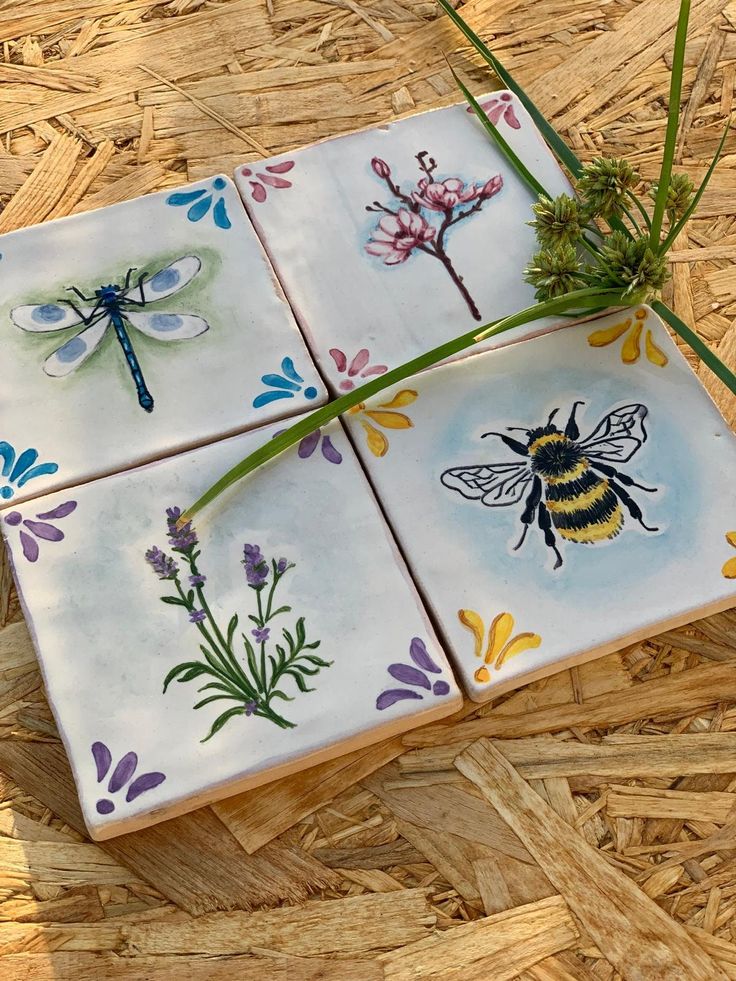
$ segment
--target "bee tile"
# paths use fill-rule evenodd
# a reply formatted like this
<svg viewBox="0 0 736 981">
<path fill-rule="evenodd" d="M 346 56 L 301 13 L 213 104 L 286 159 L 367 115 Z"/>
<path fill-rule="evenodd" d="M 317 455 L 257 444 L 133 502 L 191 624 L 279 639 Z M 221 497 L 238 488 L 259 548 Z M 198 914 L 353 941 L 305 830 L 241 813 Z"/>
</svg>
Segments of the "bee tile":
<svg viewBox="0 0 736 981">
<path fill-rule="evenodd" d="M 470 696 L 478 701 L 665 630 L 736 605 L 734 557 L 736 440 L 654 313 L 642 306 L 430 370 L 350 413 L 349 424 L 373 485 Z"/>
<path fill-rule="evenodd" d="M 482 323 L 522 309 L 534 302 L 533 289 L 523 282 L 523 269 L 536 248 L 533 230 L 527 226 L 533 197 L 464 103 L 432 111 L 236 168 L 235 180 L 253 222 L 271 258 L 311 348 L 334 391 L 343 392 Z M 481 101 L 486 112 L 521 158 L 553 195 L 570 187 L 525 110 L 510 92 L 496 92 Z"/>
<path fill-rule="evenodd" d="M 219 475 L 280 430 L 279 423 L 168 459 L 27 502 L 0 515 L 21 600 L 40 660 L 46 688 L 75 777 L 86 823 L 94 839 L 105 839 L 164 819 L 452 713 L 462 699 L 438 640 L 340 423 L 313 434 L 206 510 L 195 525 L 177 526 L 178 511 L 196 499 Z"/>
<path fill-rule="evenodd" d="M 220 176 L 181 189 L 153 194 L 101 210 L 54 221 L 0 236 L 0 356 L 3 378 L 0 388 L 0 508 L 55 488 L 74 484 L 301 411 L 323 400 L 325 392 L 273 272 L 230 180 Z"/>
</svg>

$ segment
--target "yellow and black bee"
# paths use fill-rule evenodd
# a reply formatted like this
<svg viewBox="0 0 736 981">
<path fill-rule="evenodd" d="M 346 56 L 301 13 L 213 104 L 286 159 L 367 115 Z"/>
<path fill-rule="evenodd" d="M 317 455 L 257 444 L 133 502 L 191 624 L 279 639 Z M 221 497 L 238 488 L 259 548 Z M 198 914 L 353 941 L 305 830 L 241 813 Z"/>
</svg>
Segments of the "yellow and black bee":
<svg viewBox="0 0 736 981">
<path fill-rule="evenodd" d="M 509 431 L 517 429 L 525 433 L 526 443 L 496 431 L 482 435 L 499 437 L 510 450 L 523 457 L 523 461 L 451 468 L 442 473 L 441 482 L 470 500 L 478 500 L 487 507 L 503 507 L 525 502 L 520 520 L 523 526 L 522 535 L 513 550 L 520 548 L 531 525 L 536 521 L 547 545 L 555 554 L 555 570 L 563 563 L 554 531 L 564 540 L 575 543 L 590 544 L 611 539 L 618 535 L 624 524 L 623 507 L 646 531 L 658 531 L 644 522 L 642 510 L 625 487 L 636 487 L 645 492 L 654 492 L 658 488 L 642 486 L 611 464 L 627 463 L 648 438 L 644 422 L 648 407 L 638 403 L 628 404 L 608 412 L 586 439 L 579 441 L 580 432 L 575 416 L 583 401 L 575 401 L 563 431 L 551 422 L 559 409 L 552 410 L 545 425 L 532 428 L 508 427 Z"/>
</svg>

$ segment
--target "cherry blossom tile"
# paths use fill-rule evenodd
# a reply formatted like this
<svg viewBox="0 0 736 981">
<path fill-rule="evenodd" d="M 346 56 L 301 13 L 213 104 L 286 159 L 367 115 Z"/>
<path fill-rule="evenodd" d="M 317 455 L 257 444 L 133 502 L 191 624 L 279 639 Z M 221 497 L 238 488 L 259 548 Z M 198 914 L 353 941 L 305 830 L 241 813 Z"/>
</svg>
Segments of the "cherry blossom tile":
<svg viewBox="0 0 736 981">
<path fill-rule="evenodd" d="M 462 699 L 436 636 L 344 431 L 338 423 L 314 435 L 217 501 L 193 526 L 177 529 L 176 518 L 214 479 L 283 428 L 278 424 L 21 504 L 0 516 L 26 618 L 37 649 L 49 698 L 73 769 L 86 822 L 93 838 L 102 839 L 145 826 L 446 715 L 458 709 Z"/>
<path fill-rule="evenodd" d="M 367 471 L 416 581 L 442 632 L 469 695 L 478 701 L 670 628 L 736 605 L 736 510 L 732 484 L 736 465 L 736 440 L 654 313 L 647 308 L 635 308 L 433 369 L 355 409 L 346 417 Z"/>
<path fill-rule="evenodd" d="M 3 378 L 0 387 L 0 508 L 60 486 L 67 486 L 291 414 L 324 400 L 325 392 L 273 272 L 229 178 L 217 177 L 180 189 L 150 195 L 101 210 L 59 220 L 0 236 L 0 356 Z"/>
<path fill-rule="evenodd" d="M 334 391 L 344 391 L 449 339 L 535 302 L 532 288 L 523 282 L 523 270 L 535 248 L 533 230 L 527 226 L 532 196 L 465 104 L 428 112 L 237 168 L 234 177 L 249 213 L 278 274 L 312 350 Z M 567 182 L 523 107 L 510 92 L 495 92 L 481 103 L 504 137 L 552 194 L 570 190 Z M 485 348 L 505 342 L 500 339 L 486 343 Z"/>
</svg>

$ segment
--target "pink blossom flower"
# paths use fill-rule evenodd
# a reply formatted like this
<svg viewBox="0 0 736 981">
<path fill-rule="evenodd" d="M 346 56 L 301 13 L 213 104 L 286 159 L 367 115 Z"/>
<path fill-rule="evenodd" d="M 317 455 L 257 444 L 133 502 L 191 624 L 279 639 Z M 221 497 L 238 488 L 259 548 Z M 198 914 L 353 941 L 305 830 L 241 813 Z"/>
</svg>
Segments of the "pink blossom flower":
<svg viewBox="0 0 736 981">
<path fill-rule="evenodd" d="M 503 186 L 503 179 L 502 175 L 498 174 L 488 180 L 483 186 L 480 191 L 480 197 L 484 199 L 489 199 L 499 192 Z"/>
<path fill-rule="evenodd" d="M 335 363 L 337 370 L 341 375 L 347 373 L 347 377 L 340 382 L 339 387 L 342 391 L 350 391 L 354 389 L 355 383 L 352 379 L 358 375 L 363 378 L 384 374 L 389 368 L 384 364 L 376 364 L 370 365 L 370 354 L 368 349 L 361 348 L 349 363 L 345 354 L 341 349 L 333 348 L 328 351 Z"/>
<path fill-rule="evenodd" d="M 371 161 L 371 167 L 378 177 L 385 180 L 390 176 L 391 172 L 389 165 L 385 161 L 375 156 Z"/>
<path fill-rule="evenodd" d="M 517 130 L 522 127 L 515 113 L 513 104 L 512 97 L 509 93 L 504 93 L 485 102 L 481 103 L 481 107 L 494 125 L 498 124 L 501 118 L 512 128 Z M 472 113 L 474 108 L 468 107 L 467 112 Z"/>
<path fill-rule="evenodd" d="M 402 208 L 396 215 L 386 215 L 382 217 L 365 247 L 369 254 L 381 257 L 385 265 L 397 265 L 406 261 L 416 247 L 433 239 L 437 233 L 422 216 Z"/>
<path fill-rule="evenodd" d="M 461 204 L 474 200 L 480 195 L 481 188 L 474 184 L 467 185 L 458 178 L 449 178 L 440 182 L 431 181 L 425 177 L 418 182 L 418 191 L 412 192 L 412 199 L 421 206 L 435 211 L 442 212 L 450 210 Z"/>
<path fill-rule="evenodd" d="M 294 161 L 284 161 L 278 164 L 268 165 L 264 168 L 267 173 L 259 172 L 255 174 L 256 180 L 249 181 L 251 188 L 251 195 L 256 202 L 261 203 L 267 199 L 267 185 L 272 188 L 283 189 L 292 187 L 292 182 L 276 175 L 287 173 L 295 166 Z M 246 177 L 254 176 L 252 170 L 248 167 L 242 167 L 241 174 Z"/>
</svg>

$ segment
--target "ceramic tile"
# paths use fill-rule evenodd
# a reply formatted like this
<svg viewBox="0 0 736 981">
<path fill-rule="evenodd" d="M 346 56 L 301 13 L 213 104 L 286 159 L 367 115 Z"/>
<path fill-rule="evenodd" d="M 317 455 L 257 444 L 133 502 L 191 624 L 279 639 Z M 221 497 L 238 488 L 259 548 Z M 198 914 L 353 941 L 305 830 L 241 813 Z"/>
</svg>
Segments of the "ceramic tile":
<svg viewBox="0 0 736 981">
<path fill-rule="evenodd" d="M 323 400 L 324 390 L 268 261 L 229 178 L 217 177 L 181 189 L 154 194 L 100 210 L 0 236 L 0 361 L 0 508 L 59 486 L 67 486 L 300 411 Z M 111 282 L 119 286 L 104 296 L 104 314 L 85 327 L 79 315 L 90 316 L 97 300 L 93 294 Z M 131 266 L 128 301 L 120 308 L 121 292 Z M 92 300 L 83 299 L 69 288 L 75 287 Z"/>
<path fill-rule="evenodd" d="M 735 439 L 653 311 L 637 308 L 440 367 L 352 412 L 348 420 L 373 485 L 471 697 L 480 701 L 575 663 L 736 604 L 736 574 L 729 542 L 736 541 Z"/>
<path fill-rule="evenodd" d="M 344 391 L 455 336 L 534 303 L 533 289 L 523 282 L 523 270 L 535 248 L 533 230 L 527 226 L 533 197 L 498 151 L 474 115 L 462 104 L 421 114 L 235 169 L 235 180 L 323 373 L 336 391 Z M 488 114 L 525 163 L 553 195 L 570 189 L 567 182 L 519 101 L 508 92 L 498 92 L 481 101 Z"/>
<path fill-rule="evenodd" d="M 172 532 L 166 509 L 187 506 L 219 475 L 281 429 L 276 425 L 29 502 L 1 515 L 0 524 L 10 549 L 16 580 L 39 657 L 50 701 L 75 775 L 85 818 L 93 838 L 102 839 L 140 827 L 365 745 L 457 710 L 462 700 L 439 643 L 343 429 L 337 423 L 309 438 L 214 504 L 192 528 Z"/>
</svg>

